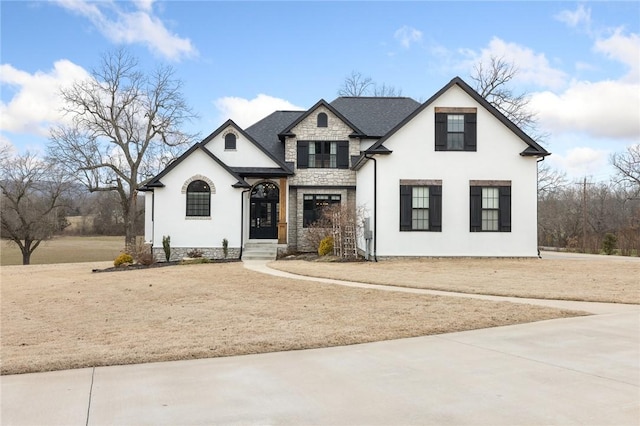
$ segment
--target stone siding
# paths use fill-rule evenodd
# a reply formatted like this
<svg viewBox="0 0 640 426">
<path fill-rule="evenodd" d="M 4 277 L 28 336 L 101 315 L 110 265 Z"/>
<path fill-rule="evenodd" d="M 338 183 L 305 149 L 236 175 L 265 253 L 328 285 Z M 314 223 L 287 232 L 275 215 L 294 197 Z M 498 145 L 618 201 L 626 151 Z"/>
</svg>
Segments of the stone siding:
<svg viewBox="0 0 640 426">
<path fill-rule="evenodd" d="M 334 195 L 340 195 L 342 205 L 355 201 L 355 190 L 335 187 L 356 187 L 356 172 L 349 169 L 325 168 L 297 168 L 297 140 L 320 141 L 349 141 L 349 157 L 360 154 L 360 140 L 348 136 L 355 131 L 324 106 L 320 106 L 291 130 L 295 137 L 287 137 L 285 141 L 285 160 L 296 164 L 295 175 L 288 178 L 289 192 L 288 217 L 288 249 L 292 252 L 298 251 L 309 252 L 317 250 L 307 240 L 308 229 L 303 227 L 303 213 L 304 195 L 311 194 Z M 328 115 L 328 127 L 317 127 L 317 115 L 322 112 Z M 293 186 L 302 186 L 299 188 L 290 188 Z"/>
<path fill-rule="evenodd" d="M 172 247 L 170 261 L 179 261 L 188 256 L 187 253 L 192 250 L 197 249 L 203 253 L 202 257 L 209 259 L 224 259 L 224 252 L 222 247 L 210 247 L 206 248 L 200 247 L 195 248 L 193 247 Z M 166 259 L 164 251 L 162 247 L 154 247 L 152 251 L 154 258 L 157 262 L 165 262 Z M 229 247 L 228 252 L 227 259 L 238 259 L 240 256 L 240 248 L 233 248 Z"/>
</svg>

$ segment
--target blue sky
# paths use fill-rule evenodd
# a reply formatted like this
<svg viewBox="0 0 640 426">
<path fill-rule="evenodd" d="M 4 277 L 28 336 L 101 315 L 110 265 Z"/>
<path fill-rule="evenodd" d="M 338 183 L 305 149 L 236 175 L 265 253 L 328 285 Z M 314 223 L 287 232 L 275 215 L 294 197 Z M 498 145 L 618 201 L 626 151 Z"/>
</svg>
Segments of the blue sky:
<svg viewBox="0 0 640 426">
<path fill-rule="evenodd" d="M 424 101 L 457 75 L 472 84 L 470 76 L 473 65 L 494 55 L 513 61 L 520 71 L 512 86 L 515 92 L 528 91 L 542 131 L 549 134 L 545 147 L 554 154 L 546 161 L 575 180 L 586 176 L 596 181 L 609 179 L 609 155 L 640 142 L 640 2 L 630 2 L 330 2 L 104 1 L 63 0 L 43 2 L 1 1 L 0 100 L 0 143 L 13 145 L 18 150 L 44 151 L 49 126 L 60 122 L 58 90 L 96 66 L 102 53 L 124 45 L 149 69 L 161 64 L 171 64 L 184 84 L 184 95 L 199 117 L 188 128 L 205 136 L 229 117 L 246 127 L 276 109 L 306 109 L 322 98 L 332 101 L 346 76 L 355 71 L 402 90 L 402 95 Z"/>
</svg>

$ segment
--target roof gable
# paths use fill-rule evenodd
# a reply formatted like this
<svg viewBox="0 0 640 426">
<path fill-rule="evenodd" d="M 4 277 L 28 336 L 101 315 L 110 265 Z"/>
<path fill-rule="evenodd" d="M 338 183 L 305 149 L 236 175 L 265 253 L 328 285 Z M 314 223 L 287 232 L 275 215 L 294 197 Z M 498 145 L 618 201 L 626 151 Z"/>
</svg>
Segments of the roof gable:
<svg viewBox="0 0 640 426">
<path fill-rule="evenodd" d="M 459 87 L 507 127 L 517 136 L 529 146 L 520 154 L 526 156 L 545 156 L 551 154 L 547 151 L 511 121 L 459 77 L 456 77 L 415 110 L 368 149 L 367 152 L 373 153 L 387 140 L 401 128 L 430 105 L 443 94 L 455 85 Z"/>
<path fill-rule="evenodd" d="M 185 152 L 173 161 L 164 169 L 158 174 L 149 180 L 138 188 L 141 191 L 146 191 L 154 189 L 152 188 L 164 187 L 164 185 L 161 181 L 161 179 L 173 170 L 178 165 L 191 155 L 194 152 L 199 149 L 201 150 L 210 158 L 236 179 L 238 182 L 232 186 L 237 187 L 250 187 L 250 185 L 239 175 L 212 153 L 205 147 L 206 141 L 210 140 L 214 132 L 202 141 L 193 145 Z M 225 124 L 226 124 L 231 120 L 229 120 L 220 128 L 226 128 Z"/>
<path fill-rule="evenodd" d="M 308 117 L 316 110 L 320 107 L 323 106 L 336 116 L 354 131 L 354 134 L 358 136 L 364 136 L 365 134 L 355 125 L 341 113 L 323 99 L 317 102 L 317 103 L 286 127 L 278 136 L 283 140 L 284 137 L 289 136 L 293 136 L 292 129 L 294 128 L 305 119 Z"/>
<path fill-rule="evenodd" d="M 203 147 L 229 127 L 233 127 L 239 133 L 284 170 L 288 172 L 292 172 L 285 163 L 283 158 L 280 158 L 262 144 L 257 141 L 247 132 L 238 126 L 233 120 L 229 119 L 226 122 L 200 142 Z"/>
</svg>

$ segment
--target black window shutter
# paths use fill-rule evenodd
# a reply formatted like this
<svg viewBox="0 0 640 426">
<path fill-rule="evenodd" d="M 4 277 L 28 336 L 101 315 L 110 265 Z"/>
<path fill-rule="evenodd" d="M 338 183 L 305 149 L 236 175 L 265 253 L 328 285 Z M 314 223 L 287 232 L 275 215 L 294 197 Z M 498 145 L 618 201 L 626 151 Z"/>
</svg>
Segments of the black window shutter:
<svg viewBox="0 0 640 426">
<path fill-rule="evenodd" d="M 337 141 L 337 167 L 341 169 L 349 169 L 349 141 Z"/>
<path fill-rule="evenodd" d="M 447 148 L 447 113 L 435 113 L 435 151 L 445 151 Z"/>
<path fill-rule="evenodd" d="M 474 113 L 465 114 L 465 121 L 464 144 L 464 151 L 476 151 L 477 147 L 476 114 Z"/>
<path fill-rule="evenodd" d="M 479 186 L 470 186 L 470 232 L 478 232 L 482 230 L 482 188 Z"/>
<path fill-rule="evenodd" d="M 400 185 L 400 231 L 410 231 L 412 228 L 412 186 Z"/>
<path fill-rule="evenodd" d="M 499 187 L 499 230 L 502 232 L 511 232 L 511 187 L 509 186 Z"/>
<path fill-rule="evenodd" d="M 442 187 L 438 185 L 439 186 L 429 186 L 429 228 L 431 231 L 440 232 L 442 231 Z"/>
<path fill-rule="evenodd" d="M 309 156 L 308 141 L 298 141 L 297 148 L 297 168 L 308 168 L 309 160 Z"/>
</svg>

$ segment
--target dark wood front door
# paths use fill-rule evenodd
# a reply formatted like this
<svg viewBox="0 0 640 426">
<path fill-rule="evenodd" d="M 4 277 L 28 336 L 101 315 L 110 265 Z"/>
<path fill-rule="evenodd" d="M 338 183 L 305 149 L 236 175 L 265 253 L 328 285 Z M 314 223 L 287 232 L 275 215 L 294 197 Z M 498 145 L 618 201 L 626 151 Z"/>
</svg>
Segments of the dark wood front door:
<svg viewBox="0 0 640 426">
<path fill-rule="evenodd" d="M 278 220 L 279 198 L 279 190 L 277 186 L 270 182 L 264 182 L 255 186 L 251 193 L 250 210 L 250 226 L 249 239 L 278 239 Z"/>
</svg>

